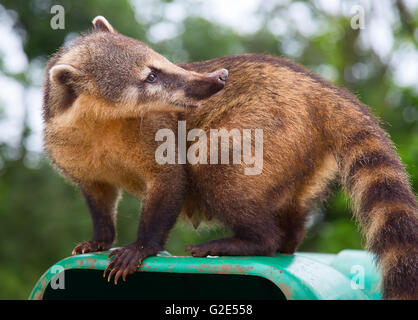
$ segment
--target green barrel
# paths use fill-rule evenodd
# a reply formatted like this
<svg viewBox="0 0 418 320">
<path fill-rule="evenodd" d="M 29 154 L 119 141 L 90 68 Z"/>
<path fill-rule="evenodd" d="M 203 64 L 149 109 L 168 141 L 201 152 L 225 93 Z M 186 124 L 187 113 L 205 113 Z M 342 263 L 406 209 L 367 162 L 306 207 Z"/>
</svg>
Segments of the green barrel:
<svg viewBox="0 0 418 320">
<path fill-rule="evenodd" d="M 108 264 L 108 252 L 79 255 L 66 258 L 58 262 L 46 271 L 37 282 L 28 299 L 154 299 L 180 300 L 197 299 L 213 299 L 217 300 L 232 299 L 307 300 L 342 299 L 346 300 L 381 299 L 380 274 L 375 265 L 372 256 L 361 250 L 343 250 L 339 254 L 299 253 L 292 255 L 279 254 L 273 257 L 216 257 L 198 258 L 178 256 L 172 256 L 166 252 L 146 259 L 135 274 L 128 276 L 126 283 L 120 279 L 117 286 L 103 278 L 103 272 Z"/>
</svg>

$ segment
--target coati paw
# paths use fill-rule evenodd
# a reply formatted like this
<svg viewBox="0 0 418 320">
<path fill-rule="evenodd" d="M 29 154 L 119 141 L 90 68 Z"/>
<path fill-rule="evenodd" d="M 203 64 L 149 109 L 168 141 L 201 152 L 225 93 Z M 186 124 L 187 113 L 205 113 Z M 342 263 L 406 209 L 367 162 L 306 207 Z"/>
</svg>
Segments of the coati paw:
<svg viewBox="0 0 418 320">
<path fill-rule="evenodd" d="M 73 249 L 72 254 L 72 255 L 83 254 L 93 252 L 105 251 L 109 249 L 111 247 L 112 243 L 101 241 L 93 240 L 95 241 L 84 241 L 80 243 Z"/>
<path fill-rule="evenodd" d="M 149 256 L 157 254 L 159 250 L 142 246 L 137 243 L 132 243 L 122 248 L 116 249 L 111 251 L 109 255 L 110 262 L 104 272 L 103 277 L 106 277 L 107 272 L 110 270 L 108 277 L 109 282 L 114 274 L 114 284 L 117 285 L 118 279 L 122 276 L 123 281 L 126 281 L 126 277 L 128 274 L 132 274 L 136 272 L 141 264 L 143 259 Z"/>
<path fill-rule="evenodd" d="M 205 257 L 209 255 L 214 256 L 220 255 L 219 254 L 218 250 L 215 249 L 214 246 L 207 243 L 203 243 L 201 244 L 188 246 L 185 250 L 189 252 L 194 257 Z"/>
</svg>

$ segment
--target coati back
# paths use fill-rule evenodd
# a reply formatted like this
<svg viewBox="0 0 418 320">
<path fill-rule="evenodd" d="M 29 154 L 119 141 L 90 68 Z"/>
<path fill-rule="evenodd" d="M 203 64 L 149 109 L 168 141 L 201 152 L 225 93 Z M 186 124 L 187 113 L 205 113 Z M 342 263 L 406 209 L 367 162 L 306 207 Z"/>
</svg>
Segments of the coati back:
<svg viewBox="0 0 418 320">
<path fill-rule="evenodd" d="M 233 237 L 187 247 L 193 256 L 220 255 L 272 255 L 277 252 L 294 253 L 305 234 L 305 224 L 309 211 L 318 199 L 323 197 L 330 182 L 338 180 L 351 196 L 355 213 L 365 234 L 367 247 L 375 255 L 383 273 L 384 298 L 393 299 L 418 299 L 418 230 L 417 203 L 404 169 L 387 134 L 379 127 L 378 120 L 353 96 L 344 90 L 336 88 L 305 69 L 287 60 L 261 55 L 239 55 L 202 62 L 174 66 L 142 44 L 117 34 L 104 18 L 95 18 L 96 33 L 79 39 L 74 45 L 60 52 L 50 61 L 45 89 L 46 149 L 63 173 L 79 185 L 85 196 L 93 218 L 94 232 L 92 241 L 82 243 L 74 249 L 74 254 L 109 249 L 115 238 L 115 215 L 119 189 L 128 190 L 144 200 L 137 241 L 110 253 L 112 259 L 105 273 L 110 270 L 109 280 L 115 274 L 115 282 L 136 270 L 142 259 L 162 249 L 168 234 L 182 208 L 193 218 L 194 212 L 204 210 L 206 216 L 219 218 L 235 232 Z M 157 165 L 155 158 L 155 133 L 161 128 L 176 129 L 178 119 L 186 120 L 188 129 L 201 128 L 208 136 L 210 129 L 263 129 L 263 169 L 259 175 L 245 175 L 245 164 L 191 164 Z M 150 68 L 156 61 L 160 62 L 159 73 Z M 146 83 L 150 72 L 154 72 L 151 83 Z M 143 66 L 135 73 L 131 73 L 138 65 Z"/>
<path fill-rule="evenodd" d="M 188 126 L 208 129 L 262 128 L 264 133 L 263 170 L 259 176 L 246 176 L 241 166 L 209 165 L 188 165 L 187 169 L 193 185 L 192 192 L 211 215 L 218 217 L 235 230 L 235 237 L 188 247 L 193 256 L 218 255 L 272 255 L 277 251 L 285 253 L 294 253 L 305 235 L 305 221 L 315 202 L 327 194 L 327 185 L 334 180 L 339 181 L 351 197 L 353 209 L 365 235 L 367 249 L 375 254 L 377 262 L 382 267 L 384 297 L 390 299 L 418 299 L 418 210 L 416 198 L 411 189 L 408 177 L 389 137 L 379 126 L 379 121 L 370 112 L 368 108 L 347 91 L 334 87 L 318 76 L 287 60 L 268 56 L 249 54 L 221 58 L 205 62 L 180 65 L 186 69 L 201 72 L 221 65 L 229 70 L 228 84 L 221 94 L 212 99 L 210 106 L 206 105 L 187 115 Z"/>
</svg>

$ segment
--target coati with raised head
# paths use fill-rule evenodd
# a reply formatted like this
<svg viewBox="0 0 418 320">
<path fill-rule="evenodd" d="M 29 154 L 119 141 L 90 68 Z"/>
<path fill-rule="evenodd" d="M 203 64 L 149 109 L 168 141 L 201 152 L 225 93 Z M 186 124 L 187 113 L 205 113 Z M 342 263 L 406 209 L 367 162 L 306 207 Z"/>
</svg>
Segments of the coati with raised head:
<svg viewBox="0 0 418 320">
<path fill-rule="evenodd" d="M 48 63 L 44 92 L 45 150 L 62 174 L 78 185 L 84 194 L 92 216 L 94 229 L 92 240 L 80 243 L 74 250 L 74 254 L 110 249 L 115 239 L 115 217 L 120 188 L 144 199 L 137 241 L 110 253 L 109 278 L 115 275 L 115 282 L 136 271 L 142 259 L 163 249 L 168 234 L 182 209 L 190 218 L 202 211 L 207 218 L 216 217 L 234 230 L 234 236 L 188 247 L 193 256 L 220 255 L 272 255 L 277 252 L 294 253 L 304 236 L 306 220 L 310 209 L 332 181 L 338 180 L 351 196 L 355 214 L 366 236 L 366 247 L 373 253 L 382 269 L 384 297 L 390 299 L 418 299 L 418 205 L 404 168 L 389 137 L 379 126 L 378 120 L 351 94 L 330 84 L 302 67 L 284 59 L 254 54 L 231 56 L 198 63 L 173 65 L 142 43 L 118 34 L 104 18 L 98 17 L 93 21 L 94 30 L 61 49 Z M 263 130 L 263 169 L 260 175 L 244 175 L 243 164 L 224 165 L 184 164 L 157 165 L 155 158 L 155 133 L 161 128 L 171 128 L 176 133 L 178 119 L 185 119 L 188 128 L 215 129 L 230 129 L 257 128 Z"/>
</svg>

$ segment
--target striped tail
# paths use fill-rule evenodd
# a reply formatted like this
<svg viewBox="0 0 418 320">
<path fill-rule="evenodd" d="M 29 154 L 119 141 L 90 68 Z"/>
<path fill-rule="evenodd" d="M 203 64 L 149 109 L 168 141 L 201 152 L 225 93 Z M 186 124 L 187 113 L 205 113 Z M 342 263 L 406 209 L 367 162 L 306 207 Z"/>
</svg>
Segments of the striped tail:
<svg viewBox="0 0 418 320">
<path fill-rule="evenodd" d="M 416 197 L 412 191 L 407 174 L 396 152 L 392 143 L 385 133 L 379 128 L 373 126 L 354 134 L 338 153 L 338 159 L 343 185 L 351 197 L 355 213 L 365 235 L 367 249 L 375 255 L 377 263 L 382 272 L 383 298 L 388 299 L 418 299 L 418 209 Z"/>
</svg>

